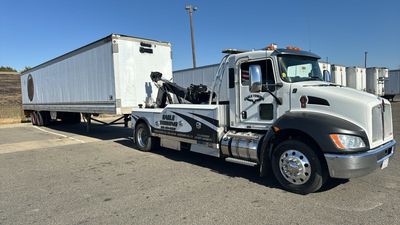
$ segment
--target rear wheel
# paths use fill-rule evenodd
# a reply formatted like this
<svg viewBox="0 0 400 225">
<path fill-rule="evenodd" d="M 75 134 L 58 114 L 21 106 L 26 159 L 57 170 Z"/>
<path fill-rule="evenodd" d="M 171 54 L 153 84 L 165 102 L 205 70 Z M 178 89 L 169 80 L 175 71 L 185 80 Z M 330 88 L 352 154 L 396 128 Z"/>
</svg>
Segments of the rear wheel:
<svg viewBox="0 0 400 225">
<path fill-rule="evenodd" d="M 157 148 L 158 146 L 157 141 L 155 138 L 151 137 L 151 135 L 150 131 L 148 127 L 145 123 L 141 123 L 137 125 L 135 131 L 135 141 L 138 148 L 142 151 L 151 151 L 153 147 L 154 148 Z"/>
<path fill-rule="evenodd" d="M 39 126 L 43 126 L 44 124 L 44 122 L 41 112 L 36 111 L 33 113 L 35 113 L 37 121 L 36 125 Z"/>
<path fill-rule="evenodd" d="M 325 169 L 322 165 L 318 156 L 312 148 L 301 141 L 293 140 L 287 140 L 278 145 L 275 149 L 272 156 L 272 170 L 279 183 L 283 186 L 283 188 L 291 192 L 302 194 L 306 194 L 314 192 L 320 189 L 325 182 L 327 177 Z"/>
<path fill-rule="evenodd" d="M 30 118 L 31 116 L 31 121 L 32 125 L 37 125 L 37 118 L 36 113 L 34 110 L 32 113 L 31 111 Z"/>
</svg>

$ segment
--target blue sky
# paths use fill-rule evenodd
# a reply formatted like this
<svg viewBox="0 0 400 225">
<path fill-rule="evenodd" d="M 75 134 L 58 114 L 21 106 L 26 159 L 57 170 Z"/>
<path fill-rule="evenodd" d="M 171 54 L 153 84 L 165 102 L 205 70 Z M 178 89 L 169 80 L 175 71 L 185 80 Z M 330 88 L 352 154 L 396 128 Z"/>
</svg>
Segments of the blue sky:
<svg viewBox="0 0 400 225">
<path fill-rule="evenodd" d="M 173 48 L 173 70 L 191 67 L 191 49 L 188 16 L 183 7 L 189 3 L 198 6 L 199 10 L 194 13 L 195 39 L 198 66 L 216 63 L 222 58 L 221 50 L 225 48 L 252 49 L 260 49 L 273 42 L 282 47 L 294 45 L 316 53 L 324 59 L 328 58 L 329 62 L 351 66 L 364 64 L 364 51 L 368 51 L 368 66 L 383 66 L 393 69 L 400 67 L 400 1 L 322 0 L 308 1 L 292 0 L 270 1 L 265 0 L 253 1 L 221 1 L 211 0 L 195 1 L 163 0 L 155 1 L 116 0 L 112 1 L 72 0 L 0 0 L 0 64 L 14 67 L 19 70 L 26 66 L 34 66 L 112 33 L 117 33 L 172 42 Z"/>
</svg>

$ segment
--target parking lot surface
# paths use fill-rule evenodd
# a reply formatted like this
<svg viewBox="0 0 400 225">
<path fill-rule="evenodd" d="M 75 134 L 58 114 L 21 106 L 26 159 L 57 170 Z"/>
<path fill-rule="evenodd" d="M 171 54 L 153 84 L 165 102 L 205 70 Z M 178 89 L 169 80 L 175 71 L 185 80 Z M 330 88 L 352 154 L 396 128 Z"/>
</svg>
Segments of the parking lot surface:
<svg viewBox="0 0 400 225">
<path fill-rule="evenodd" d="M 233 164 L 214 158 L 194 153 L 162 149 L 150 153 L 137 151 L 128 137 L 132 135 L 129 128 L 94 125 L 90 133 L 86 133 L 84 125 L 55 125 L 37 128 L 27 124 L 0 127 L 0 224 L 400 224 L 400 155 L 396 153 L 387 168 L 363 177 L 349 180 L 331 180 L 325 188 L 319 192 L 303 196 L 283 191 L 273 177 L 259 178 L 256 168 Z M 392 103 L 395 137 L 399 137 L 400 125 L 400 102 Z"/>
</svg>

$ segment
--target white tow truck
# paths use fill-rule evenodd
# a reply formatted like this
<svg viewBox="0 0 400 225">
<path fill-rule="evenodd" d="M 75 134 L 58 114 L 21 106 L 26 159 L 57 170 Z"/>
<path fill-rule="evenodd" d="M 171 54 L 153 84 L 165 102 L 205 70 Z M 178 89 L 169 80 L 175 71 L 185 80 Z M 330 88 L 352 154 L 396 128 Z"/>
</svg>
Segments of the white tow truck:
<svg viewBox="0 0 400 225">
<path fill-rule="evenodd" d="M 396 143 L 393 136 L 391 104 L 387 100 L 367 93 L 324 81 L 326 71 L 321 72 L 318 63 L 319 56 L 296 48 L 279 49 L 273 44 L 265 49 L 249 51 L 227 50 L 218 68 L 213 85 L 207 89 L 199 83 L 185 89 L 163 79 L 160 73 L 153 73 L 152 78 L 159 90 L 156 103 L 148 102 L 132 112 L 133 139 L 140 150 L 149 151 L 160 146 L 177 150 L 187 150 L 221 158 L 227 161 L 259 167 L 261 177 L 271 171 L 285 190 L 302 194 L 314 192 L 321 188 L 329 178 L 350 178 L 365 175 L 378 168 L 388 167 L 389 158 L 394 154 Z"/>
</svg>

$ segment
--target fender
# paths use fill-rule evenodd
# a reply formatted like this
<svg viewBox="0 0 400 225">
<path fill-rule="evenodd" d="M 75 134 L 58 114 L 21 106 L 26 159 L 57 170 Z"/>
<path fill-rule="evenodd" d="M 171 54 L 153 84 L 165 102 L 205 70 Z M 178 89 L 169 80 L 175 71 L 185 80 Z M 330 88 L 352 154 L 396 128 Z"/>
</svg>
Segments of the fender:
<svg viewBox="0 0 400 225">
<path fill-rule="evenodd" d="M 265 136 L 262 145 L 262 149 L 269 147 L 272 139 L 281 133 L 288 130 L 294 130 L 299 131 L 308 135 L 317 143 L 323 153 L 343 153 L 343 150 L 336 149 L 336 147 L 328 135 L 336 133 L 341 134 L 347 134 L 361 137 L 367 147 L 361 149 L 347 150 L 345 152 L 361 152 L 369 149 L 369 145 L 368 138 L 365 131 L 360 127 L 348 121 L 341 118 L 326 114 L 314 112 L 289 112 L 277 119 L 272 127 L 278 128 L 278 132 L 274 132 L 271 128 Z"/>
<path fill-rule="evenodd" d="M 368 138 L 365 131 L 360 127 L 348 121 L 341 118 L 326 114 L 314 112 L 288 112 L 275 121 L 264 137 L 261 145 L 259 157 L 260 161 L 260 172 L 261 176 L 265 175 L 268 171 L 268 166 L 263 160 L 270 159 L 273 148 L 272 140 L 287 131 L 299 131 L 311 137 L 317 144 L 323 153 L 335 153 L 344 154 L 343 150 L 338 150 L 328 135 L 336 133 L 341 134 L 347 134 L 361 137 L 366 146 L 365 148 L 349 150 L 346 150 L 346 153 L 367 151 L 369 148 Z M 271 128 L 275 127 L 276 132 Z"/>
</svg>

